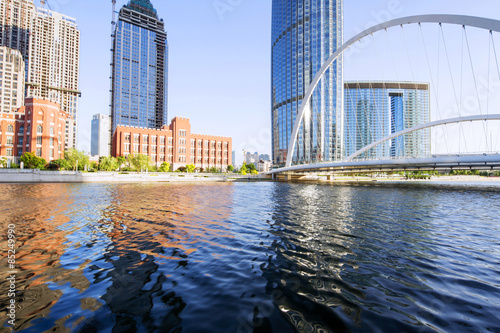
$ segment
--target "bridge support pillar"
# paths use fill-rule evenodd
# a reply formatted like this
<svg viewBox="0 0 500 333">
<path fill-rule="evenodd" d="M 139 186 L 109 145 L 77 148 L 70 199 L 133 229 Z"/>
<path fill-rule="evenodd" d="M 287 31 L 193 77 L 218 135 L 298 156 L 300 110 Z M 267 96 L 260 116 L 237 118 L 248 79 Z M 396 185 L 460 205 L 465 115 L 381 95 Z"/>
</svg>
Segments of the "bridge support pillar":
<svg viewBox="0 0 500 333">
<path fill-rule="evenodd" d="M 330 181 L 334 180 L 334 176 L 332 175 L 327 175 L 327 180 Z"/>
<path fill-rule="evenodd" d="M 277 180 L 277 175 L 278 174 L 274 173 L 272 175 L 272 180 L 275 181 Z"/>
<path fill-rule="evenodd" d="M 291 181 L 292 179 L 292 175 L 290 174 L 285 174 L 285 181 Z"/>
</svg>

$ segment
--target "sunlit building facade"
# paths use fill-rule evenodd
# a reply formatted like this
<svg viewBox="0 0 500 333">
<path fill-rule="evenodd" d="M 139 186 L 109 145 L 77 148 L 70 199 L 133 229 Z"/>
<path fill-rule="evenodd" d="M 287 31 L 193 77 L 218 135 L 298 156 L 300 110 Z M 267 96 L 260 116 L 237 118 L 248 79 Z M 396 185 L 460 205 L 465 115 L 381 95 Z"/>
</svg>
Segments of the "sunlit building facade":
<svg viewBox="0 0 500 333">
<path fill-rule="evenodd" d="M 345 106 L 344 117 L 344 152 L 346 157 L 351 155 L 370 144 L 392 134 L 430 122 L 430 107 L 429 84 L 417 82 L 345 82 L 344 99 Z M 360 158 L 372 159 L 430 157 L 431 141 L 430 128 L 409 133 L 379 145 L 362 154 Z"/>
<path fill-rule="evenodd" d="M 168 44 L 163 20 L 159 18 L 155 10 L 149 0 L 130 0 L 120 11 L 114 34 L 113 49 L 112 78 L 112 132 L 119 126 L 135 126 L 147 128 L 160 128 L 168 122 L 167 106 L 168 60 Z"/>
<path fill-rule="evenodd" d="M 273 0 L 272 25 L 272 80 L 271 84 L 272 108 L 272 155 L 274 166 L 282 166 L 286 163 L 288 147 L 297 113 L 305 93 L 316 74 L 325 62 L 343 43 L 343 0 Z M 331 65 L 315 90 L 310 103 L 307 107 L 303 121 L 298 133 L 297 142 L 292 160 L 293 164 L 302 164 L 325 161 L 334 161 L 341 158 L 343 109 L 342 104 L 342 57 Z"/>
<path fill-rule="evenodd" d="M 3 113 L 15 112 L 22 106 L 24 99 L 25 68 L 23 58 L 21 54 L 18 50 L 12 49 L 2 46 L 0 46 L 0 112 Z"/>
</svg>

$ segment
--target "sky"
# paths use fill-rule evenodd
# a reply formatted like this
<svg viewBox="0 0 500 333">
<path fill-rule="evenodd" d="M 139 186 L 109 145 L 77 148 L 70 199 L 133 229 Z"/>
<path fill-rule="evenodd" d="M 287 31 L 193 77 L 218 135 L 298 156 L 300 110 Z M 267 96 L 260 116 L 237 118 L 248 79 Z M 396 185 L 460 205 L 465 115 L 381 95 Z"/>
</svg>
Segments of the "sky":
<svg viewBox="0 0 500 333">
<path fill-rule="evenodd" d="M 150 0 L 165 23 L 168 35 L 169 51 L 168 111 L 169 120 L 176 116 L 190 118 L 193 133 L 228 136 L 233 137 L 233 148 L 237 155 L 237 164 L 241 163 L 244 150 L 266 154 L 271 154 L 270 78 L 271 40 L 271 0 Z M 110 95 L 109 89 L 112 1 L 94 0 L 47 0 L 53 10 L 76 18 L 81 32 L 80 87 L 82 94 L 79 106 L 79 126 L 78 149 L 90 151 L 91 116 L 97 113 L 109 114 Z M 461 14 L 500 19 L 500 1 L 491 0 L 369 0 L 344 0 L 344 41 L 371 25 L 394 18 L 422 14 Z M 360 69 L 362 64 L 369 61 L 373 53 L 362 49 L 346 66 L 345 79 L 360 79 L 366 71 Z M 116 6 L 117 11 L 128 1 L 118 0 Z M 379 49 L 383 48 L 383 38 L 379 38 Z M 35 0 L 36 5 L 40 5 L 39 0 Z"/>
</svg>

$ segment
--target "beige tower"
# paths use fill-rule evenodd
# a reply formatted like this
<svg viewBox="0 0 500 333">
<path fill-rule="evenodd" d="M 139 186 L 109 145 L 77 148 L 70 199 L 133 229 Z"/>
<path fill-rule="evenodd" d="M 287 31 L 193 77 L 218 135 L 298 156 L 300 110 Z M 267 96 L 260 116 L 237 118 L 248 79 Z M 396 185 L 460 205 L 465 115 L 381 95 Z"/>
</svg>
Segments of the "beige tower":
<svg viewBox="0 0 500 333">
<path fill-rule="evenodd" d="M 3 46 L 20 51 L 25 61 L 29 56 L 29 36 L 32 29 L 33 21 L 35 16 L 36 10 L 33 0 L 0 0 L 0 46 Z M 27 74 L 28 66 L 26 61 L 25 66 L 25 74 Z"/>
<path fill-rule="evenodd" d="M 15 112 L 23 105 L 24 99 L 24 90 L 25 68 L 23 58 L 21 54 L 18 50 L 14 50 L 4 46 L 0 46 L 0 112 L 6 113 Z"/>
<path fill-rule="evenodd" d="M 78 100 L 81 94 L 78 89 L 79 83 L 80 32 L 75 19 L 62 14 L 41 8 L 37 8 L 36 15 L 34 19 L 33 30 L 31 35 L 28 76 L 26 84 L 26 96 L 46 98 L 59 103 L 62 110 L 70 114 L 73 119 L 73 123 L 68 125 L 67 134 L 73 132 L 73 137 L 67 137 L 66 148 L 76 147 L 76 141 L 78 118 Z"/>
</svg>

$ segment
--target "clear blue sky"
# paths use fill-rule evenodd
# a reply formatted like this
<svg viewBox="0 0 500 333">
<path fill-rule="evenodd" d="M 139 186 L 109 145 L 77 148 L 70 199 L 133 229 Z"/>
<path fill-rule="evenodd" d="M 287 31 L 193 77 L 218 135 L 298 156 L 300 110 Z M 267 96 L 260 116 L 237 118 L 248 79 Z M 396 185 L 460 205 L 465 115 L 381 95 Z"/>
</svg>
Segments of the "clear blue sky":
<svg viewBox="0 0 500 333">
<path fill-rule="evenodd" d="M 178 116 L 191 118 L 192 130 L 197 133 L 229 136 L 233 137 L 233 149 L 237 151 L 237 161 L 241 163 L 242 149 L 267 153 L 271 153 L 270 130 L 270 59 L 271 0 L 151 0 L 166 25 L 170 50 L 169 65 L 169 119 Z M 88 151 L 90 146 L 90 132 L 91 116 L 96 113 L 109 113 L 109 83 L 111 1 L 95 0 L 48 0 L 52 9 L 76 18 L 81 32 L 81 81 L 79 148 Z M 389 0 L 345 0 L 344 21 L 344 39 L 346 40 L 361 30 L 381 20 L 426 13 L 466 14 L 500 19 L 500 1 L 488 0 Z M 118 0 L 117 11 L 127 2 Z M 217 10 L 217 4 L 228 4 L 222 9 Z M 34 1 L 39 6 L 39 0 Z"/>
</svg>

